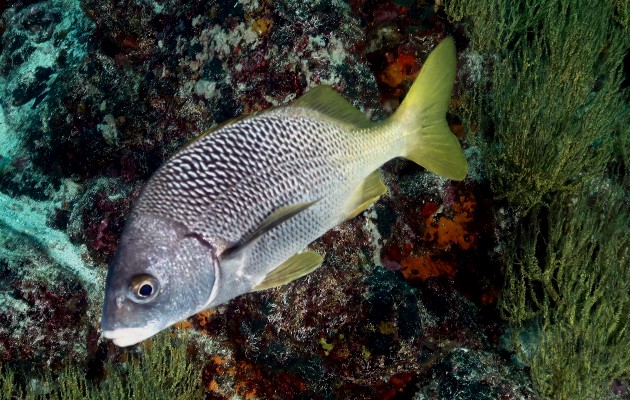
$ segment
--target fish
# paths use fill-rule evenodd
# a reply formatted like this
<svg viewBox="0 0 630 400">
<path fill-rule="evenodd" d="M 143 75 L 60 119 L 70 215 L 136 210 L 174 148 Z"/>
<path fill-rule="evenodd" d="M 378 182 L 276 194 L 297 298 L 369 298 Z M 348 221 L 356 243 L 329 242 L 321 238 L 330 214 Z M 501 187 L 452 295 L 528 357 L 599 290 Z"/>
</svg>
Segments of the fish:
<svg viewBox="0 0 630 400">
<path fill-rule="evenodd" d="M 151 337 L 164 329 L 201 311 L 219 306 L 240 295 L 283 285 L 309 274 L 324 264 L 323 256 L 307 248 L 309 244 L 334 227 L 362 213 L 388 191 L 380 176 L 380 166 L 397 157 L 406 158 L 447 179 L 464 180 L 468 165 L 458 139 L 449 128 L 446 118 L 456 71 L 456 53 L 454 40 L 447 36 L 431 52 L 398 109 L 385 121 L 373 122 L 329 86 L 317 86 L 290 103 L 231 121 L 212 129 L 179 150 L 150 177 L 134 204 L 123 229 L 117 250 L 107 274 L 101 325 L 103 336 L 119 346 L 131 346 Z"/>
</svg>

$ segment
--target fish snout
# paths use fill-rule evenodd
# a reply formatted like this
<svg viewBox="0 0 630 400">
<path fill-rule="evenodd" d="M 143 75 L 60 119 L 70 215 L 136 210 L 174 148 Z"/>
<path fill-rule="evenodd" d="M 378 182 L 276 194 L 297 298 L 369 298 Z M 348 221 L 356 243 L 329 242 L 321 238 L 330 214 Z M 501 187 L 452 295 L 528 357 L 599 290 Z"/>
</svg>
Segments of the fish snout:
<svg viewBox="0 0 630 400">
<path fill-rule="evenodd" d="M 154 330 L 146 327 L 144 328 L 123 328 L 111 330 L 103 330 L 103 336 L 106 338 L 111 340 L 118 346 L 124 347 L 134 345 L 156 334 L 160 330 Z"/>
</svg>

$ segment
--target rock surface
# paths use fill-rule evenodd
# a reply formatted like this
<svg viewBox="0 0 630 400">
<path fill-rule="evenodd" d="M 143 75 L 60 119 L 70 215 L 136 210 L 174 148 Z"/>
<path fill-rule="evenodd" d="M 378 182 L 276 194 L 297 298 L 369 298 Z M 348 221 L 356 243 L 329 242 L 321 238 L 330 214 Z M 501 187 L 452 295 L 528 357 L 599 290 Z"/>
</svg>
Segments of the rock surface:
<svg viewBox="0 0 630 400">
<path fill-rule="evenodd" d="M 329 84 L 377 121 L 395 109 L 429 52 L 442 37 L 455 32 L 441 11 L 424 2 L 359 0 L 279 1 L 178 1 L 23 0 L 2 6 L 0 84 L 0 361 L 7 366 L 59 370 L 69 361 L 84 364 L 91 370 L 122 351 L 100 338 L 99 324 L 104 278 L 126 217 L 144 181 L 181 145 L 217 123 L 293 100 L 315 85 Z M 208 356 L 203 375 L 207 399 L 248 398 L 273 399 L 534 399 L 529 376 L 498 344 L 504 328 L 494 308 L 502 280 L 496 267 L 492 205 L 481 180 L 450 183 L 400 159 L 387 164 L 382 171 L 390 192 L 366 213 L 333 229 L 311 246 L 325 256 L 325 265 L 309 276 L 280 288 L 245 296 L 179 324 L 179 329 L 196 330 Z M 474 149 L 469 149 L 472 177 L 479 177 L 474 160 Z M 452 130 L 463 136 L 461 125 L 452 117 Z M 473 72 L 459 72 L 459 85 Z"/>
</svg>

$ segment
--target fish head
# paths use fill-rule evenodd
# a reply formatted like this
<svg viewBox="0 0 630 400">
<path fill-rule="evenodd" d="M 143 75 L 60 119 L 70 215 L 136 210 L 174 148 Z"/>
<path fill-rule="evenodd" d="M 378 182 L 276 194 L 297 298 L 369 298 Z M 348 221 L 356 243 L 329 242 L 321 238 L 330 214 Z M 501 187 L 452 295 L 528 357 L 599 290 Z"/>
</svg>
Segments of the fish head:
<svg viewBox="0 0 630 400">
<path fill-rule="evenodd" d="M 212 247 L 198 236 L 190 234 L 182 224 L 157 216 L 144 215 L 132 217 L 125 227 L 114 259 L 109 269 L 106 283 L 102 322 L 103 335 L 119 346 L 130 346 L 148 338 L 169 326 L 201 311 L 209 304 L 218 283 L 218 261 Z"/>
</svg>

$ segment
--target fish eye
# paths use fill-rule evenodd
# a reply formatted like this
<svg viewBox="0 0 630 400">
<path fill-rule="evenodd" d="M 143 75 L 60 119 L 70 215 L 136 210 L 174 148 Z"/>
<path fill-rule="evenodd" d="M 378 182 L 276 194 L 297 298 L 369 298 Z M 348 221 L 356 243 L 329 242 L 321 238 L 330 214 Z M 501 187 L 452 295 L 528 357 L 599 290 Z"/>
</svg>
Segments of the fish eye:
<svg viewBox="0 0 630 400">
<path fill-rule="evenodd" d="M 137 303 L 146 303 L 151 301 L 156 298 L 156 297 L 159 292 L 159 282 L 155 277 L 148 275 L 138 275 L 133 278 L 131 282 L 130 289 L 130 298 Z"/>
</svg>

